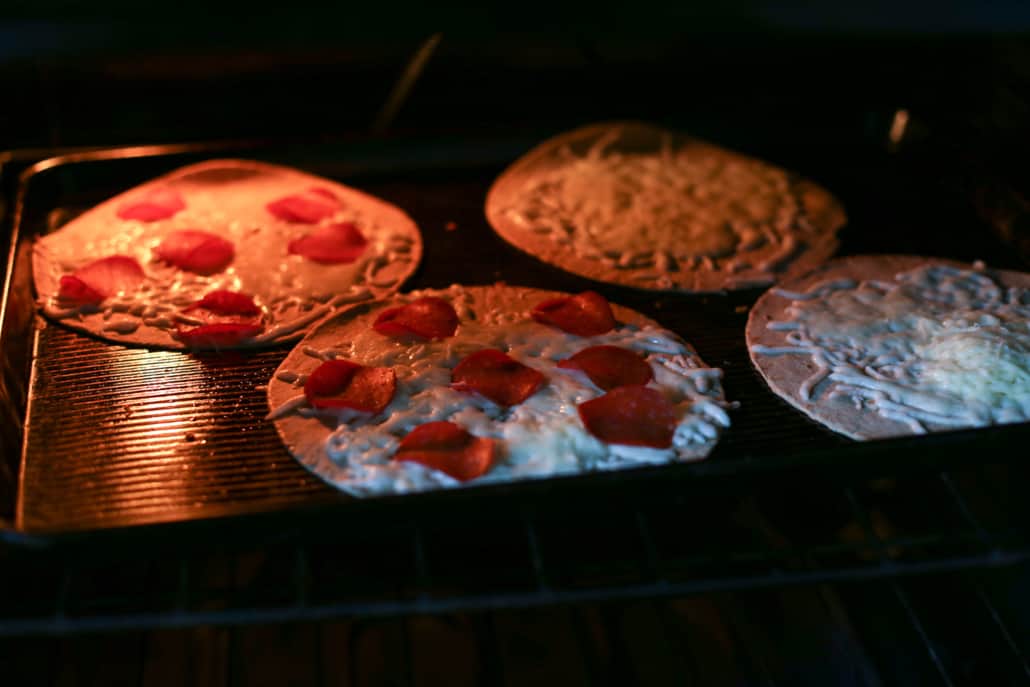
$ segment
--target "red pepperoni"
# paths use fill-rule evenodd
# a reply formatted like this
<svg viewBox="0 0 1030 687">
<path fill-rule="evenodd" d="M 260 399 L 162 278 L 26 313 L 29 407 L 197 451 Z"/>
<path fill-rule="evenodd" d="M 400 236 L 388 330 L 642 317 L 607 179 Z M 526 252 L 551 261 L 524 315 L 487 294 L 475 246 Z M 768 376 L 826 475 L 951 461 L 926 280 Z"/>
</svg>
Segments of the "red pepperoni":
<svg viewBox="0 0 1030 687">
<path fill-rule="evenodd" d="M 186 207 L 184 200 L 176 191 L 168 188 L 159 188 L 152 190 L 121 206 L 117 211 L 117 216 L 122 219 L 152 222 L 170 218 Z"/>
<path fill-rule="evenodd" d="M 319 227 L 309 234 L 289 242 L 288 253 L 301 255 L 315 262 L 326 264 L 352 263 L 364 252 L 368 242 L 357 226 L 349 222 L 342 222 Z"/>
<path fill-rule="evenodd" d="M 615 327 L 615 319 L 608 301 L 603 296 L 591 291 L 587 291 L 577 295 L 561 297 L 546 300 L 538 304 L 531 313 L 535 321 L 554 326 L 569 333 L 581 336 L 590 336 L 602 334 L 609 331 Z"/>
<path fill-rule="evenodd" d="M 216 235 L 204 231 L 187 229 L 169 233 L 155 249 L 156 255 L 161 259 L 181 269 L 203 275 L 214 274 L 223 270 L 231 263 L 234 257 L 234 245 L 229 241 Z"/>
<path fill-rule="evenodd" d="M 205 325 L 189 329 L 179 329 L 177 335 L 182 342 L 193 348 L 216 348 L 235 345 L 252 338 L 263 331 L 263 326 L 259 324 L 251 324 L 224 322 Z"/>
<path fill-rule="evenodd" d="M 495 443 L 492 439 L 472 436 L 463 428 L 451 422 L 442 421 L 428 423 L 418 426 L 404 438 L 394 456 L 395 460 L 416 462 L 444 473 L 460 481 L 467 481 L 480 476 L 488 470 L 493 460 Z"/>
<path fill-rule="evenodd" d="M 178 327 L 178 338 L 188 345 L 195 348 L 228 346 L 238 344 L 252 338 L 263 331 L 264 326 L 261 320 L 261 311 L 250 295 L 226 290 L 216 290 L 207 294 L 200 300 L 185 308 L 183 312 L 202 319 L 206 322 L 200 326 L 189 328 Z"/>
<path fill-rule="evenodd" d="M 60 278 L 59 285 L 58 297 L 63 300 L 81 304 L 90 303 L 100 303 L 105 297 L 103 294 L 90 287 L 81 279 L 73 275 L 65 275 Z"/>
<path fill-rule="evenodd" d="M 304 387 L 305 396 L 312 406 L 318 408 L 346 408 L 375 414 L 380 412 L 391 402 L 396 390 L 396 376 L 393 369 L 385 367 L 366 367 L 347 360 L 331 360 L 323 363 L 311 373 Z"/>
<path fill-rule="evenodd" d="M 266 209 L 276 217 L 282 220 L 293 223 L 315 224 L 334 214 L 341 208 L 342 204 L 331 191 L 323 188 L 311 188 L 299 193 L 283 197 L 267 204 Z"/>
<path fill-rule="evenodd" d="M 527 399 L 543 385 L 545 378 L 543 374 L 513 359 L 498 349 L 484 349 L 468 355 L 452 370 L 452 388 L 461 391 L 470 391 L 477 392 L 501 406 L 514 406 Z"/>
<path fill-rule="evenodd" d="M 215 290 L 207 294 L 200 300 L 187 307 L 184 312 L 202 309 L 214 314 L 224 316 L 253 316 L 260 315 L 260 309 L 249 295 L 242 293 L 225 290 Z"/>
<path fill-rule="evenodd" d="M 452 305 L 443 299 L 435 297 L 422 297 L 406 305 L 385 310 L 381 312 L 372 326 L 379 333 L 390 336 L 405 336 L 412 335 L 425 339 L 439 339 L 452 336 L 457 329 L 458 317 Z"/>
<path fill-rule="evenodd" d="M 596 437 L 608 443 L 664 448 L 671 446 L 677 421 L 676 409 L 659 391 L 645 386 L 624 386 L 612 390 L 602 396 L 580 404 L 578 410 L 581 419 L 589 432 Z"/>
<path fill-rule="evenodd" d="M 624 348 L 608 345 L 600 345 L 584 349 L 569 358 L 558 362 L 559 368 L 580 370 L 586 374 L 594 384 L 607 391 L 621 386 L 636 385 L 645 385 L 654 378 L 651 366 L 636 353 Z"/>
<path fill-rule="evenodd" d="M 98 303 L 104 299 L 123 291 L 127 292 L 135 289 L 146 276 L 136 259 L 126 256 L 116 255 L 97 260 L 76 270 L 72 275 L 64 275 L 60 280 L 58 294 L 59 298 L 79 303 Z"/>
</svg>

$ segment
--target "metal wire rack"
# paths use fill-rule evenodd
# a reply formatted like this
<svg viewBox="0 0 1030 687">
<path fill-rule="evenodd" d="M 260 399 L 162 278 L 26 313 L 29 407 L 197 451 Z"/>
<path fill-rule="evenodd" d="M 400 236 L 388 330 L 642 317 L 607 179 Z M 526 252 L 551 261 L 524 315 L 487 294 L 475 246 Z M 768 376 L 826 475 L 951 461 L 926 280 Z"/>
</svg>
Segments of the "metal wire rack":
<svg viewBox="0 0 1030 687">
<path fill-rule="evenodd" d="M 371 523 L 357 517 L 247 545 L 230 542 L 198 548 L 172 540 L 165 551 L 160 541 L 129 550 L 85 548 L 7 557 L 0 569 L 0 588 L 17 590 L 2 607 L 0 635 L 191 626 L 199 624 L 248 624 L 335 618 L 432 614 L 590 602 L 672 597 L 722 591 L 908 576 L 973 568 L 1011 566 L 1030 558 L 1030 545 L 1019 504 L 1003 486 L 1019 480 L 1011 466 L 995 466 L 995 474 L 977 470 L 943 472 L 930 476 L 858 482 L 771 479 L 757 487 L 690 491 L 668 501 L 583 501 L 570 509 L 568 504 L 524 503 L 515 509 L 476 514 L 429 513 L 417 518 L 387 518 Z"/>
</svg>

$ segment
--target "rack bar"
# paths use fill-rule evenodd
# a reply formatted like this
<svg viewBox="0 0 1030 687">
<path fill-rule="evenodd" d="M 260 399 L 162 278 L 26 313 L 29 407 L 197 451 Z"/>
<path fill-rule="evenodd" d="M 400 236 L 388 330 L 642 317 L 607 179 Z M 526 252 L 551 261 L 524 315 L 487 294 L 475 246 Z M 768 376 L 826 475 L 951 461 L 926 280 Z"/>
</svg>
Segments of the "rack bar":
<svg viewBox="0 0 1030 687">
<path fill-rule="evenodd" d="M 632 584 L 623 586 L 560 590 L 550 587 L 522 592 L 504 592 L 452 597 L 431 597 L 415 603 L 402 599 L 345 602 L 299 607 L 295 604 L 242 609 L 229 608 L 180 612 L 146 612 L 134 614 L 110 614 L 71 618 L 56 615 L 30 618 L 12 618 L 0 621 L 0 636 L 58 634 L 141 629 L 165 629 L 189 627 L 197 625 L 235 625 L 326 620 L 343 617 L 387 617 L 417 613 L 435 614 L 463 611 L 470 612 L 503 608 L 531 608 L 557 603 L 568 604 L 688 596 L 702 593 L 802 585 L 829 582 L 881 579 L 890 576 L 913 576 L 983 567 L 983 559 L 976 556 L 893 566 L 889 571 L 878 565 L 798 573 L 788 577 L 735 576 L 689 582 Z M 1030 561 L 1030 550 L 1002 554 L 992 560 L 992 565 L 1010 565 Z"/>
<path fill-rule="evenodd" d="M 848 486 L 844 490 L 853 515 L 858 522 L 868 543 L 868 550 L 875 551 L 881 567 L 885 569 L 895 569 L 896 563 L 891 558 L 887 547 L 883 540 L 876 532 L 869 512 L 862 504 L 855 493 L 853 487 Z"/>
<path fill-rule="evenodd" d="M 306 606 L 308 601 L 308 593 L 309 571 L 310 567 L 306 548 L 302 545 L 298 545 L 295 550 L 294 575 L 294 579 L 295 591 L 294 596 L 297 607 L 302 607 Z"/>
<path fill-rule="evenodd" d="M 756 649 L 759 642 L 755 636 L 755 629 L 745 621 L 743 615 L 738 607 L 738 600 L 732 596 L 728 603 L 720 604 L 723 608 L 727 608 L 730 619 L 730 631 L 738 647 L 743 647 L 743 652 L 749 659 L 762 684 L 768 687 L 776 687 L 773 679 L 767 662 Z"/>
<path fill-rule="evenodd" d="M 482 675 L 483 679 L 481 684 L 489 685 L 502 684 L 504 672 L 502 653 L 499 649 L 499 639 L 497 633 L 496 623 L 492 613 L 484 613 L 481 620 L 477 623 L 478 653 L 483 659 Z"/>
<path fill-rule="evenodd" d="M 656 584 L 666 584 L 667 580 L 664 571 L 664 565 L 658 552 L 645 513 L 639 510 L 634 513 L 638 534 L 642 543 L 646 568 Z"/>
<path fill-rule="evenodd" d="M 55 605 L 54 620 L 59 623 L 66 623 L 68 618 L 67 609 L 72 583 L 72 573 L 70 567 L 65 567 L 62 572 L 61 578 L 55 600 Z"/>
<path fill-rule="evenodd" d="M 539 542 L 534 525 L 531 520 L 531 516 L 523 509 L 522 516 L 530 559 L 538 589 L 539 589 L 541 594 L 548 595 L 550 592 L 550 587 L 545 570 L 541 553 Z"/>
<path fill-rule="evenodd" d="M 979 521 L 973 514 L 966 500 L 957 487 L 951 477 L 947 472 L 941 472 L 937 476 L 954 501 L 957 509 L 962 518 L 973 530 L 978 538 L 988 549 L 992 548 L 991 537 L 982 526 Z"/>
<path fill-rule="evenodd" d="M 398 621 L 399 623 L 401 650 L 404 660 L 403 670 L 400 671 L 403 678 L 402 687 L 410 687 L 415 684 L 414 661 L 414 644 L 412 640 L 410 624 L 412 618 L 403 618 Z"/>
<path fill-rule="evenodd" d="M 429 577 L 425 543 L 421 528 L 417 525 L 413 525 L 412 533 L 413 555 L 416 578 L 416 600 L 420 603 L 430 598 L 429 590 L 430 577 Z"/>
<path fill-rule="evenodd" d="M 1014 638 L 997 609 L 987 596 L 981 584 L 977 582 L 973 584 L 976 596 L 983 605 L 1002 636 L 1004 642 L 1022 668 L 1026 676 L 1030 681 L 1030 661 L 1017 644 Z"/>
<path fill-rule="evenodd" d="M 890 581 L 890 586 L 906 615 L 922 642 L 939 675 L 946 687 L 955 687 L 949 671 L 940 657 L 927 633 L 925 628 L 912 606 L 907 594 L 896 581 Z"/>
<path fill-rule="evenodd" d="M 819 596 L 824 604 L 828 614 L 836 626 L 845 632 L 849 639 L 849 643 L 853 649 L 852 653 L 861 672 L 861 683 L 867 687 L 882 687 L 882 682 L 878 673 L 869 657 L 868 653 L 836 591 L 827 585 L 820 585 L 818 590 Z"/>
<path fill-rule="evenodd" d="M 174 609 L 176 613 L 185 613 L 188 605 L 190 596 L 189 591 L 189 587 L 190 573 L 188 559 L 184 558 L 180 558 L 177 562 L 176 591 Z"/>
</svg>

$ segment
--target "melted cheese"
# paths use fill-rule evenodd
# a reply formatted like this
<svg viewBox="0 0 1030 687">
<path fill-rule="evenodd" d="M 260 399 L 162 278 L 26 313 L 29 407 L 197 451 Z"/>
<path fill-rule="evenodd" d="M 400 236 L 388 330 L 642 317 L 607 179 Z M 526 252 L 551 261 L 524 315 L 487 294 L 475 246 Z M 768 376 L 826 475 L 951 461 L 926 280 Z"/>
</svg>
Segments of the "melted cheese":
<svg viewBox="0 0 1030 687">
<path fill-rule="evenodd" d="M 580 257 L 597 260 L 618 269 L 652 268 L 663 273 L 685 268 L 727 269 L 732 272 L 753 268 L 770 271 L 800 248 L 791 231 L 801 216 L 798 202 L 791 193 L 786 173 L 770 165 L 712 150 L 700 144 L 674 150 L 668 140 L 662 150 L 651 154 L 610 152 L 605 149 L 621 134 L 616 128 L 581 157 L 566 148 L 557 164 L 527 179 L 516 206 L 504 210 L 514 223 L 569 247 Z M 716 261 L 763 247 L 770 256 L 754 266 L 742 259 L 718 265 Z"/>
<path fill-rule="evenodd" d="M 983 326 L 939 334 L 915 350 L 923 362 L 921 378 L 932 389 L 962 398 L 968 402 L 988 409 L 995 408 L 1002 414 L 1017 413 L 1023 417 L 1030 417 L 1030 331 L 1006 327 Z"/>
<path fill-rule="evenodd" d="M 807 355 L 815 362 L 816 371 L 799 389 L 803 400 L 816 403 L 822 395 L 847 398 L 860 408 L 867 408 L 920 434 L 934 428 L 979 426 L 1030 420 L 1030 294 L 1024 289 L 1005 289 L 981 272 L 933 264 L 898 274 L 893 281 L 829 282 L 813 286 L 807 293 L 778 292 L 793 301 L 786 311 L 789 319 L 770 323 L 768 327 L 786 332 L 787 347 L 752 346 L 753 352 L 764 355 Z"/>
<path fill-rule="evenodd" d="M 333 480 L 342 488 L 358 495 L 416 490 L 460 484 L 450 477 L 416 464 L 391 460 L 401 438 L 421 423 L 444 420 L 456 422 L 474 435 L 498 439 L 498 450 L 492 470 L 474 482 L 481 483 L 665 462 L 703 455 L 729 423 L 720 383 L 721 370 L 704 367 L 695 355 L 668 331 L 626 325 L 598 337 L 578 337 L 532 321 L 527 313 L 471 312 L 464 290 L 454 287 L 445 294 L 457 309 L 461 323 L 454 337 L 408 346 L 383 336 L 368 328 L 356 334 L 350 342 L 325 350 L 308 349 L 304 353 L 320 360 L 342 357 L 370 366 L 391 366 L 398 376 L 397 394 L 383 413 L 371 418 L 352 413 L 335 414 L 336 427 L 324 442 L 328 458 L 344 470 L 342 479 Z M 640 447 L 607 445 L 587 432 L 578 415 L 577 404 L 604 394 L 580 372 L 559 369 L 555 363 L 588 346 L 603 344 L 620 346 L 642 353 L 656 375 L 651 385 L 662 390 L 676 406 L 680 419 L 671 448 L 662 450 Z M 515 407 L 503 408 L 479 395 L 450 389 L 451 369 L 467 354 L 485 348 L 499 348 L 520 362 L 545 374 L 546 386 Z M 290 413 L 314 414 L 298 390 L 298 395 L 270 413 L 274 419 Z M 302 387 L 305 377 L 292 370 L 281 370 L 277 379 Z"/>
</svg>

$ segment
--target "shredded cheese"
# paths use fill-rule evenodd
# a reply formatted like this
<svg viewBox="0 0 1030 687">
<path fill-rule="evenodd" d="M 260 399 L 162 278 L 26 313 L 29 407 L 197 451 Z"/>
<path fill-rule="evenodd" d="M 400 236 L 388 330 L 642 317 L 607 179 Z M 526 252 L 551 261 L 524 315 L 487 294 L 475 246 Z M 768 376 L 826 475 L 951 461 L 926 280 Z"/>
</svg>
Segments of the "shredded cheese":
<svg viewBox="0 0 1030 687">
<path fill-rule="evenodd" d="M 674 150 L 668 142 L 656 153 L 619 153 L 606 150 L 620 133 L 617 128 L 580 156 L 565 148 L 557 165 L 527 181 L 517 205 L 506 209 L 509 219 L 570 248 L 582 257 L 595 259 L 619 269 L 657 268 L 661 273 L 700 265 L 709 269 L 732 269 L 718 260 L 760 248 L 775 256 L 790 257 L 799 243 L 794 235 L 800 210 L 784 171 L 758 161 L 724 154 L 712 154 L 713 148 L 700 144 Z M 760 268 L 775 270 L 777 259 Z"/>
</svg>

